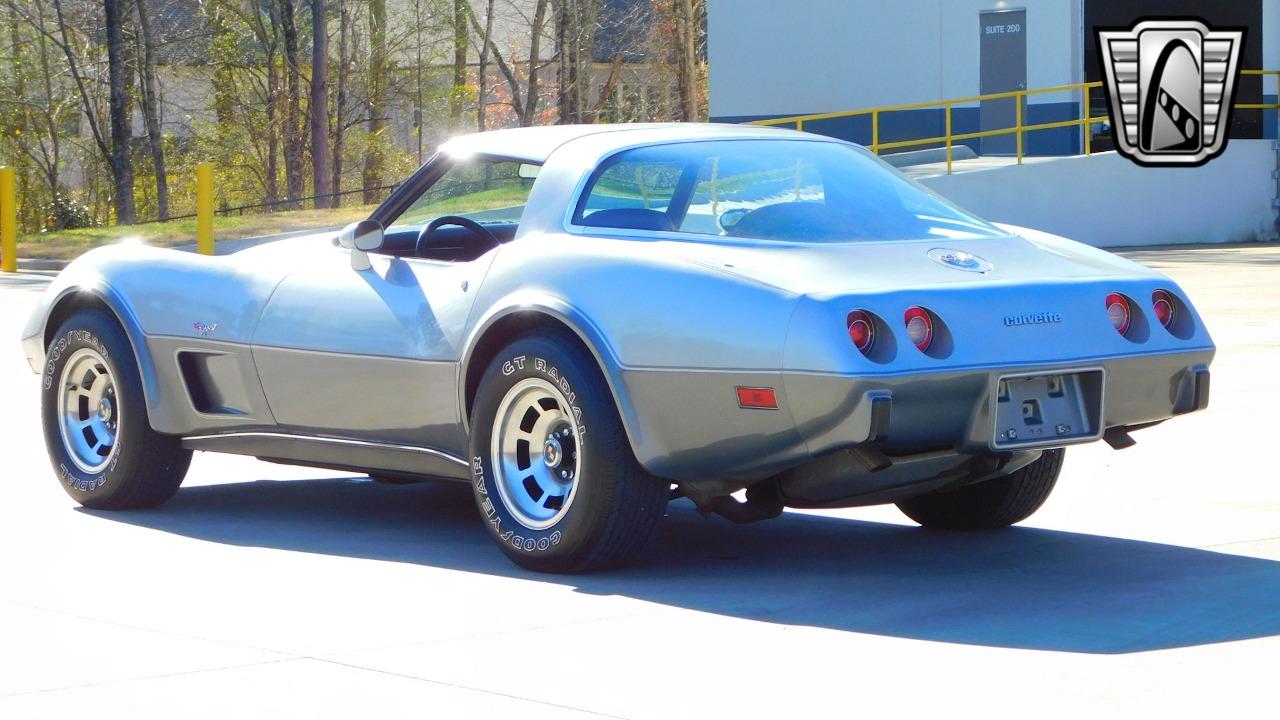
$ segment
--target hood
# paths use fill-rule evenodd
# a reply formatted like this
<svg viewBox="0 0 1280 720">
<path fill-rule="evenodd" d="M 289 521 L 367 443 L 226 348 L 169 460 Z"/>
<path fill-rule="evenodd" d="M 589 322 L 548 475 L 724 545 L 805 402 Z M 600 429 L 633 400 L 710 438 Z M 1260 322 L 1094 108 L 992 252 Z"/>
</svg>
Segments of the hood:
<svg viewBox="0 0 1280 720">
<path fill-rule="evenodd" d="M 300 262 L 304 263 L 310 258 L 315 258 L 324 250 L 331 247 L 339 231 L 332 229 L 328 229 L 311 233 L 298 235 L 254 245 L 226 256 L 231 261 L 237 263 L 249 262 L 260 267 L 265 267 L 264 263 L 286 262 L 296 267 Z"/>
</svg>

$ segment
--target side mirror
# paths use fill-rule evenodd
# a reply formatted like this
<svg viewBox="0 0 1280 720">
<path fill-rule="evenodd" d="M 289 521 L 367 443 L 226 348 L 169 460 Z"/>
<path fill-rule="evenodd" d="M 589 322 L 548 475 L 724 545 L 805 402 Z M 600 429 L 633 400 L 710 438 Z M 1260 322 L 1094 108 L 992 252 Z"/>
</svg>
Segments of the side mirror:
<svg viewBox="0 0 1280 720">
<path fill-rule="evenodd" d="M 371 220 L 362 220 L 346 226 L 339 234 L 335 240 L 335 245 L 351 250 L 351 264 L 353 269 L 364 270 L 372 268 L 367 253 L 379 250 L 382 246 L 384 238 L 384 230 L 379 222 Z"/>
</svg>

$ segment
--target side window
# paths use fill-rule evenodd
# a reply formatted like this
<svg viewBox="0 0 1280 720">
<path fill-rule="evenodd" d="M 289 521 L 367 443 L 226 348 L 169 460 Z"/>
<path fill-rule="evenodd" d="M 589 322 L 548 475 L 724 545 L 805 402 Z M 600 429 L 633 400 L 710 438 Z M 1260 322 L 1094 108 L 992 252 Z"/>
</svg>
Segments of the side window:
<svg viewBox="0 0 1280 720">
<path fill-rule="evenodd" d="M 418 229 L 440 216 L 459 215 L 483 224 L 515 224 L 519 222 L 539 167 L 508 160 L 497 161 L 480 159 L 473 159 L 453 165 L 392 223 L 389 232 Z"/>
<path fill-rule="evenodd" d="M 668 213 L 684 166 L 683 162 L 661 157 L 648 157 L 646 151 L 634 151 L 622 155 L 598 172 L 588 193 L 579 204 L 574 217 L 574 223 L 596 227 L 649 230 L 673 230 L 673 225 Z"/>
<path fill-rule="evenodd" d="M 749 212 L 767 206 L 788 203 L 825 203 L 826 199 L 820 169 L 810 160 L 784 157 L 757 157 L 736 153 L 730 156 L 712 155 L 703 160 L 687 213 L 679 227 L 679 231 L 703 234 L 719 234 L 727 231 Z"/>
</svg>

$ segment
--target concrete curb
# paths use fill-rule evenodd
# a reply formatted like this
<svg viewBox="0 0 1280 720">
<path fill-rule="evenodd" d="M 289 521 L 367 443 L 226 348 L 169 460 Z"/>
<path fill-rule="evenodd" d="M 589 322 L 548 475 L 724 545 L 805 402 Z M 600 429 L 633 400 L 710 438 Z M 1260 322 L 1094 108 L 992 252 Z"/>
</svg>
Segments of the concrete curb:
<svg viewBox="0 0 1280 720">
<path fill-rule="evenodd" d="M 17 263 L 19 270 L 48 271 L 59 271 L 63 269 L 71 262 L 67 260 L 34 258 L 18 258 Z"/>
</svg>

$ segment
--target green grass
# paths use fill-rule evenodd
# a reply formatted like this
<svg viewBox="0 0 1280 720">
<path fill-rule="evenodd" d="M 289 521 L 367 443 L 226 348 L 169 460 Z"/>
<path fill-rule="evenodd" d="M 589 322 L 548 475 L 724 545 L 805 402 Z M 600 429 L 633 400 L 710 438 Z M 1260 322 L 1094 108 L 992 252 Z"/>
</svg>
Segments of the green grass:
<svg viewBox="0 0 1280 720">
<path fill-rule="evenodd" d="M 418 202 L 429 201 L 426 205 L 409 207 L 393 224 L 398 225 L 413 225 L 422 224 L 439 216 L 453 214 L 470 214 L 482 211 L 523 206 L 529 194 L 529 186 L 509 185 L 433 201 L 428 194 Z"/>
<path fill-rule="evenodd" d="M 196 220 L 191 219 L 120 226 L 107 226 L 29 234 L 18 237 L 17 257 L 27 259 L 31 258 L 69 260 L 94 248 L 119 242 L 126 239 L 135 239 L 149 245 L 168 247 L 196 243 Z M 320 229 L 342 225 L 366 218 L 375 206 L 367 205 L 319 210 L 305 210 L 238 216 L 214 216 L 214 241 L 238 239 L 310 229 Z"/>
</svg>

